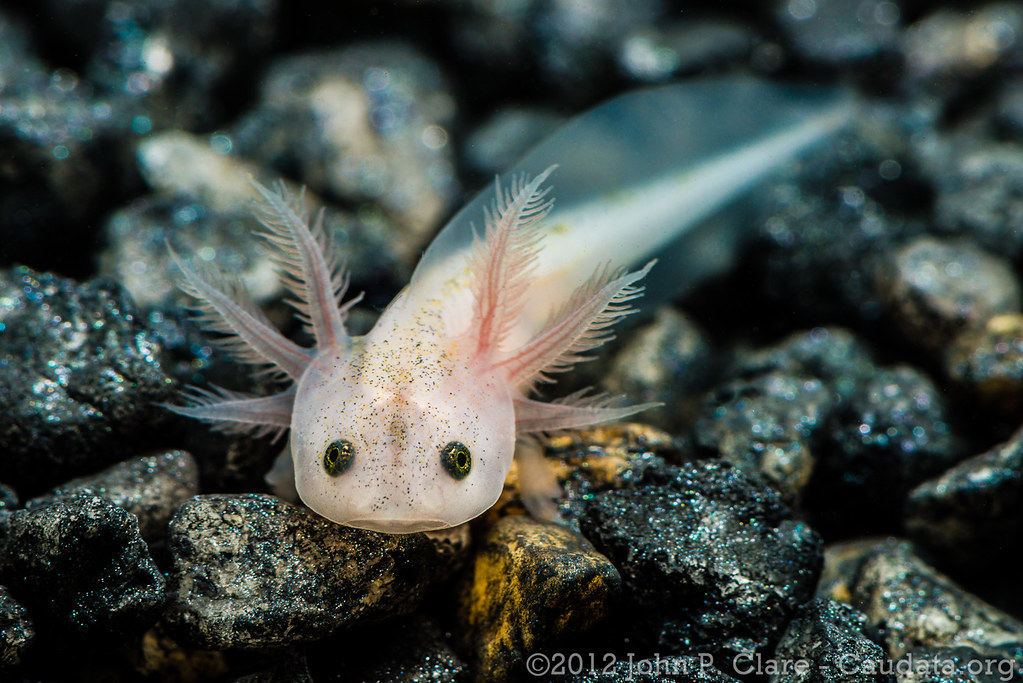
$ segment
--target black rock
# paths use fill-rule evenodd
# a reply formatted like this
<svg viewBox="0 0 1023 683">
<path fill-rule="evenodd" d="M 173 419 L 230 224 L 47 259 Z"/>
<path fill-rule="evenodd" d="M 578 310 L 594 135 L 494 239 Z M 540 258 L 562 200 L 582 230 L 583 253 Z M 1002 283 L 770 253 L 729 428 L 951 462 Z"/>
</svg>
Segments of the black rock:
<svg viewBox="0 0 1023 683">
<path fill-rule="evenodd" d="M 979 558 L 984 557 L 984 573 L 1004 573 L 998 569 L 1004 562 L 1010 574 L 1016 575 L 1011 568 L 1017 557 L 1016 539 L 1023 535 L 1023 432 L 1018 432 L 1006 442 L 956 465 L 937 477 L 922 483 L 910 492 L 906 507 L 905 527 L 913 538 L 941 553 L 942 558 L 964 568 L 974 566 Z"/>
<path fill-rule="evenodd" d="M 181 506 L 169 525 L 168 544 L 175 563 L 168 575 L 174 597 L 164 618 L 181 641 L 206 648 L 262 648 L 315 640 L 366 621 L 409 612 L 416 607 L 435 571 L 434 547 L 423 534 L 389 535 L 336 525 L 311 512 L 266 495 L 199 495 Z"/>
<path fill-rule="evenodd" d="M 579 525 L 598 550 L 606 554 L 622 575 L 628 604 L 632 607 L 625 629 L 630 640 L 652 642 L 661 654 L 694 651 L 731 654 L 763 648 L 781 632 L 794 610 L 811 596 L 822 559 L 820 538 L 808 526 L 791 520 L 779 494 L 753 475 L 722 462 L 690 462 L 678 468 L 669 482 L 594 493 Z"/>
<path fill-rule="evenodd" d="M 752 352 L 739 354 L 736 359 L 735 372 L 742 376 L 759 375 L 778 370 L 790 375 L 807 375 L 821 379 L 834 394 L 837 404 L 848 400 L 862 382 L 876 371 L 873 355 L 864 342 L 847 329 L 836 327 L 818 327 L 808 331 L 793 333 L 775 344 Z"/>
<path fill-rule="evenodd" d="M 907 494 L 916 485 L 948 468 L 963 457 L 962 445 L 947 422 L 947 409 L 941 393 L 930 379 L 909 365 L 879 370 L 860 385 L 850 399 L 832 414 L 829 429 L 829 441 L 819 449 L 814 481 L 807 502 L 817 512 L 821 523 L 843 532 L 888 530 L 897 523 Z"/>
<path fill-rule="evenodd" d="M 599 426 L 552 435 L 545 442 L 546 463 L 555 470 L 564 495 L 556 513 L 565 525 L 578 531 L 578 520 L 584 513 L 594 493 L 642 484 L 667 484 L 674 480 L 674 471 L 667 463 L 681 460 L 681 441 L 664 432 L 640 423 L 627 423 Z"/>
<path fill-rule="evenodd" d="M 992 317 L 979 329 L 969 329 L 961 334 L 944 350 L 944 370 L 947 377 L 976 401 L 982 415 L 1005 422 L 1010 430 L 1017 425 L 1023 409 L 1023 315 L 1015 312 Z"/>
<path fill-rule="evenodd" d="M 129 298 L 113 283 L 98 280 L 79 283 L 22 267 L 0 272 L 0 415 L 0 448 L 5 452 L 0 477 L 17 489 L 41 487 L 105 466 L 130 454 L 134 439 L 152 434 L 152 420 L 163 412 L 152 403 L 171 399 L 174 387 L 164 373 L 157 357 L 159 346 L 139 319 Z"/>
<path fill-rule="evenodd" d="M 889 658 L 895 660 L 917 647 L 969 647 L 986 656 L 1017 659 L 1023 654 L 1023 622 L 979 599 L 920 559 L 911 544 L 894 538 L 879 542 L 863 541 L 829 546 L 819 589 L 821 595 L 846 602 L 866 615 L 869 628 L 880 634 L 882 644 Z"/>
<path fill-rule="evenodd" d="M 883 649 L 864 634 L 867 623 L 866 616 L 849 606 L 832 600 L 818 598 L 804 606 L 790 623 L 775 649 L 774 664 L 785 669 L 768 676 L 771 683 L 880 683 L 891 680 L 884 672 L 889 664 Z M 802 666 L 805 670 L 799 671 L 796 666 Z"/>
<path fill-rule="evenodd" d="M 880 151 L 869 141 L 850 134 L 835 143 L 835 158 L 823 158 L 807 166 L 797 182 L 778 184 L 769 189 L 760 221 L 761 244 L 751 252 L 757 254 L 750 267 L 763 272 L 763 294 L 783 310 L 786 325 L 805 319 L 812 324 L 859 323 L 877 321 L 882 309 L 874 287 L 874 273 L 880 258 L 897 238 L 920 230 L 899 215 L 900 205 L 878 200 L 905 182 L 897 175 L 890 180 L 881 172 L 886 163 L 901 167 L 896 159 L 899 150 Z M 912 197 L 912 192 L 902 191 L 898 195 Z"/>
<path fill-rule="evenodd" d="M 879 293 L 886 306 L 888 317 L 897 323 L 909 343 L 932 352 L 943 351 L 957 334 L 968 328 L 979 329 L 989 319 L 998 314 L 1018 311 L 1021 299 L 1020 286 L 1008 261 L 962 240 L 944 240 L 924 235 L 908 242 L 886 256 L 878 272 Z"/>
<path fill-rule="evenodd" d="M 94 93 L 92 86 L 67 68 L 50 73 L 36 64 L 33 56 L 20 54 L 8 80 L 0 84 L 0 146 L 4 151 L 4 164 L 0 171 L 0 241 L 5 245 L 1 264 L 27 263 L 77 274 L 90 272 L 91 260 L 87 257 L 95 241 L 94 225 L 106 199 L 115 192 L 128 156 L 128 116 Z M 7 31 L 0 27 L 0 42 Z"/>
<path fill-rule="evenodd" d="M 790 500 L 795 500 L 809 481 L 814 463 L 814 441 L 835 404 L 835 399 L 829 386 L 817 378 L 773 372 L 755 378 L 736 380 L 716 390 L 706 399 L 700 416 L 693 428 L 695 445 L 733 464 L 760 472 Z"/>
<path fill-rule="evenodd" d="M 1006 657 L 995 657 L 983 655 L 971 647 L 943 647 L 913 648 L 892 664 L 898 683 L 1005 683 L 1019 678 L 1018 662 Z"/>
<path fill-rule="evenodd" d="M 427 617 L 414 615 L 389 624 L 369 627 L 335 637 L 317 646 L 309 646 L 309 668 L 314 672 L 316 683 L 347 683 L 357 681 L 387 681 L 393 683 L 416 683 L 427 681 L 438 683 L 467 683 L 470 679 L 468 665 L 456 654 L 439 625 Z"/>
<path fill-rule="evenodd" d="M 136 112 L 133 128 L 136 133 L 144 134 L 154 127 L 173 126 L 208 126 L 222 110 L 212 106 L 211 92 L 234 74 L 240 65 L 265 53 L 272 44 L 279 27 L 277 0 L 167 0 L 156 4 L 142 0 L 115 2 L 108 0 L 84 0 L 68 4 L 59 0 L 47 0 L 43 5 L 51 19 L 47 28 L 55 37 L 82 55 L 86 77 L 105 91 L 118 96 L 117 108 Z"/>
<path fill-rule="evenodd" d="M 58 502 L 33 510 L 17 510 L 0 519 L 0 580 L 31 613 L 40 631 L 44 628 L 80 639 L 118 643 L 125 637 L 139 634 L 156 621 L 164 602 L 164 578 L 150 557 L 146 543 L 139 534 L 137 519 L 134 515 L 98 497 L 81 497 Z"/>
<path fill-rule="evenodd" d="M 161 454 L 125 461 L 96 474 L 68 481 L 42 495 L 26 502 L 26 509 L 35 510 L 58 501 L 67 501 L 80 496 L 98 496 L 134 514 L 138 519 L 141 536 L 151 542 L 164 536 L 167 524 L 179 505 L 199 492 L 197 463 L 189 453 L 182 451 L 169 451 Z"/>
<path fill-rule="evenodd" d="M 693 320 L 665 306 L 658 310 L 653 320 L 642 327 L 628 331 L 627 340 L 615 354 L 610 367 L 600 380 L 601 386 L 611 393 L 625 395 L 631 402 L 664 404 L 644 411 L 636 419 L 666 430 L 676 431 L 695 411 L 696 395 L 707 387 L 718 364 L 709 341 L 705 334 Z"/>
<path fill-rule="evenodd" d="M 24 607 L 15 600 L 5 586 L 0 585 L 0 670 L 6 667 L 17 665 L 20 661 L 25 650 L 33 641 L 35 637 L 35 630 L 31 619 Z"/>
<path fill-rule="evenodd" d="M 1019 145 L 1006 143 L 993 145 L 967 138 L 943 150 L 938 163 L 929 164 L 936 189 L 935 224 L 943 232 L 964 236 L 993 253 L 1016 258 L 1023 252 L 1023 235 L 1018 228 L 1023 219 L 1023 152 Z"/>
</svg>

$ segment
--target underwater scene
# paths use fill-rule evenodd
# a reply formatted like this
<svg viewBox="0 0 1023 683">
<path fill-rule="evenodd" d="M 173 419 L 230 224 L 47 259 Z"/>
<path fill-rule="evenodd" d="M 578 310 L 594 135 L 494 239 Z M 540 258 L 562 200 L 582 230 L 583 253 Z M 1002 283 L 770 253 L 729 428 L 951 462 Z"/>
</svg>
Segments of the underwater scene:
<svg viewBox="0 0 1023 683">
<path fill-rule="evenodd" d="M 0 681 L 13 683 L 670 682 L 701 683 L 991 683 L 1023 680 L 1023 601 L 1018 554 L 1023 532 L 1023 3 L 818 0 L 687 2 L 680 0 L 422 0 L 288 3 L 274 0 L 0 0 Z"/>
</svg>

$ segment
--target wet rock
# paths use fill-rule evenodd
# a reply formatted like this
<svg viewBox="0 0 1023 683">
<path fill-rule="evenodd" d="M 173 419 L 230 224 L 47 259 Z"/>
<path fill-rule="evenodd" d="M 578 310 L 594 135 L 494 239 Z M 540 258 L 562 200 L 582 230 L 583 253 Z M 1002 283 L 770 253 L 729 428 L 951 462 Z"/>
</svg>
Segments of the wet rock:
<svg viewBox="0 0 1023 683">
<path fill-rule="evenodd" d="M 703 18 L 687 17 L 685 21 L 646 24 L 629 33 L 620 43 L 617 58 L 619 66 L 630 78 L 642 82 L 653 82 L 666 80 L 676 74 L 694 73 L 732 63 L 741 62 L 747 58 L 757 41 L 757 37 L 751 28 L 722 18 L 707 17 Z"/>
<path fill-rule="evenodd" d="M 735 465 L 760 472 L 790 500 L 795 500 L 809 481 L 814 465 L 814 440 L 836 402 L 830 388 L 818 378 L 773 372 L 753 378 L 734 381 L 715 391 L 707 399 L 693 428 L 694 445 Z"/>
<path fill-rule="evenodd" d="M 452 169 L 452 154 L 448 130 L 455 109 L 439 67 L 407 46 L 396 43 L 377 43 L 352 46 L 338 51 L 296 56 L 277 62 L 262 83 L 261 102 L 236 126 L 232 135 L 241 154 L 279 168 L 295 168 L 302 183 L 351 201 L 373 201 L 404 229 L 402 240 L 413 250 L 420 249 L 443 217 L 456 190 Z"/>
<path fill-rule="evenodd" d="M 850 331 L 840 327 L 818 327 L 808 331 L 792 333 L 776 344 L 749 352 L 738 354 L 735 361 L 735 373 L 740 376 L 755 376 L 779 371 L 788 375 L 816 377 L 823 381 L 834 395 L 836 405 L 849 400 L 861 383 L 876 371 L 873 355 L 863 342 Z"/>
<path fill-rule="evenodd" d="M 958 333 L 967 328 L 979 328 L 989 319 L 998 314 L 1017 311 L 1020 306 L 1020 286 L 1007 260 L 985 252 L 968 242 L 943 240 L 925 235 L 907 243 L 891 254 L 880 270 L 878 286 L 880 294 L 890 309 L 889 315 L 898 325 L 911 343 L 934 352 L 944 349 Z"/>
<path fill-rule="evenodd" d="M 390 624 L 371 627 L 337 637 L 321 646 L 309 648 L 310 667 L 316 675 L 316 682 L 341 683 L 348 681 L 386 681 L 396 683 L 417 683 L 423 681 L 435 681 L 439 683 L 461 683 L 469 680 L 469 668 L 448 643 L 440 626 L 427 617 L 417 615 Z"/>
<path fill-rule="evenodd" d="M 0 521 L 0 581 L 29 609 L 39 628 L 70 634 L 76 638 L 116 641 L 143 631 L 157 619 L 164 602 L 164 578 L 150 557 L 147 546 L 139 534 L 137 519 L 134 515 L 98 497 L 79 497 L 31 510 L 14 511 Z"/>
<path fill-rule="evenodd" d="M 884 0 L 783 0 L 777 3 L 774 13 L 779 26 L 783 30 L 796 53 L 805 60 L 833 65 L 846 65 L 867 59 L 893 55 L 898 46 L 901 3 Z"/>
<path fill-rule="evenodd" d="M 885 162 L 899 163 L 860 138 L 848 138 L 835 144 L 848 152 L 838 161 L 824 159 L 808 166 L 801 182 L 780 184 L 769 189 L 760 229 L 762 242 L 753 267 L 763 270 L 763 292 L 769 300 L 784 308 L 787 325 L 804 318 L 809 321 L 875 321 L 883 308 L 874 289 L 871 274 L 877 269 L 879 260 L 897 238 L 918 230 L 873 196 L 887 191 L 886 182 L 878 171 Z M 869 185 L 862 178 L 875 177 Z M 852 172 L 858 165 L 861 169 L 855 176 Z"/>
<path fill-rule="evenodd" d="M 578 521 L 593 494 L 599 491 L 622 488 L 644 481 L 663 482 L 672 479 L 672 470 L 667 466 L 667 462 L 676 462 L 681 458 L 680 444 L 667 433 L 640 423 L 625 423 L 592 427 L 553 435 L 546 440 L 545 447 L 546 462 L 554 471 L 564 495 L 557 512 L 565 524 L 578 531 Z M 516 482 L 512 479 L 512 492 L 507 497 L 514 499 Z M 507 501 L 504 495 L 498 505 Z M 513 464 L 513 473 L 517 471 L 517 466 Z"/>
<path fill-rule="evenodd" d="M 277 0 L 217 0 L 211 3 L 192 0 L 170 0 L 156 4 L 138 0 L 119 1 L 101 0 L 68 4 L 57 0 L 48 0 L 42 4 L 51 18 L 48 28 L 56 37 L 83 53 L 88 78 L 106 91 L 128 100 L 118 106 L 138 111 L 140 102 L 146 105 L 136 117 L 136 132 L 143 133 L 162 125 L 208 125 L 217 110 L 211 107 L 210 93 L 245 60 L 252 60 L 266 51 L 278 31 Z"/>
<path fill-rule="evenodd" d="M 932 648 L 915 648 L 910 650 L 892 665 L 898 683 L 1003 683 L 1018 677 L 1015 662 L 1009 658 L 987 657 L 968 647 L 934 647 Z"/>
<path fill-rule="evenodd" d="M 662 474 L 660 484 L 639 483 L 629 488 L 594 493 L 579 524 L 583 532 L 622 574 L 630 616 L 623 618 L 630 642 L 649 642 L 663 654 L 693 651 L 720 653 L 728 656 L 764 647 L 779 634 L 796 608 L 811 595 L 821 560 L 821 540 L 807 525 L 791 521 L 779 494 L 755 476 L 722 462 L 690 462 Z"/>
<path fill-rule="evenodd" d="M 707 387 L 715 366 L 714 356 L 708 341 L 694 321 L 668 307 L 659 309 L 651 323 L 629 332 L 628 340 L 616 354 L 609 370 L 603 377 L 602 385 L 609 393 L 626 395 L 631 403 L 661 403 L 664 405 L 644 411 L 638 418 L 662 429 L 677 431 L 682 423 L 694 412 L 695 399 L 685 401 Z"/>
<path fill-rule="evenodd" d="M 80 256 L 88 254 L 96 233 L 92 227 L 102 208 L 102 201 L 116 185 L 127 153 L 125 141 L 129 139 L 128 119 L 106 99 L 95 94 L 91 85 L 68 68 L 49 72 L 40 68 L 31 55 L 19 55 L 10 81 L 0 84 L 0 145 L 4 150 L 4 163 L 0 171 L 0 240 L 4 245 L 4 263 L 27 262 L 42 268 L 55 268 L 63 272 L 88 273 L 90 262 Z"/>
<path fill-rule="evenodd" d="M 478 659 L 479 680 L 498 681 L 524 669 L 526 654 L 555 647 L 558 640 L 592 627 L 605 617 L 610 601 L 618 596 L 622 580 L 615 568 L 583 538 L 566 528 L 520 516 L 508 516 L 495 523 L 485 535 L 459 590 L 459 618 L 467 632 L 468 643 Z"/>
<path fill-rule="evenodd" d="M 122 462 L 94 475 L 71 480 L 26 503 L 26 509 L 35 510 L 60 501 L 70 502 L 73 498 L 81 496 L 98 496 L 137 516 L 141 535 L 150 542 L 165 535 L 167 524 L 178 506 L 199 492 L 198 468 L 194 458 L 185 451 L 169 451 L 159 455 L 148 456 Z"/>
<path fill-rule="evenodd" d="M 16 665 L 20 662 L 23 653 L 35 638 L 35 630 L 31 619 L 24 607 L 15 600 L 6 587 L 0 585 L 0 669 Z"/>
<path fill-rule="evenodd" d="M 129 454 L 134 441 L 152 433 L 152 419 L 161 411 L 152 403 L 171 399 L 173 387 L 157 360 L 158 345 L 140 321 L 130 300 L 117 285 L 99 280 L 80 283 L 21 267 L 0 272 L 0 411 L 5 417 L 0 423 L 0 448 L 5 452 L 0 478 L 18 489 L 40 487 L 100 468 Z"/>
<path fill-rule="evenodd" d="M 968 139 L 951 145 L 953 149 L 939 152 L 946 163 L 929 164 L 928 168 L 933 176 L 937 194 L 934 212 L 936 227 L 944 232 L 965 236 L 993 253 L 1015 258 L 1023 252 L 1023 233 L 1017 228 L 1023 220 L 1023 150 L 1016 144 L 986 144 Z"/>
<path fill-rule="evenodd" d="M 906 70 L 913 84 L 934 90 L 942 85 L 947 92 L 955 92 L 967 78 L 979 76 L 996 67 L 1019 60 L 1020 42 L 1018 38 L 1023 32 L 1023 8 L 1012 2 L 992 2 L 985 6 L 964 11 L 939 8 L 907 28 L 902 39 Z"/>
<path fill-rule="evenodd" d="M 175 561 L 168 578 L 176 596 L 164 618 L 182 642 L 208 648 L 260 648 L 316 640 L 366 620 L 407 613 L 416 607 L 434 571 L 433 547 L 423 534 L 387 535 L 336 525 L 306 510 L 265 495 L 222 495 L 197 496 L 180 507 L 169 525 L 168 544 Z"/>
<path fill-rule="evenodd" d="M 861 542 L 828 547 L 819 591 L 822 595 L 848 603 L 865 614 L 871 628 L 880 630 L 883 645 L 889 657 L 895 660 L 916 647 L 969 647 L 984 655 L 1018 657 L 1023 650 L 1023 623 L 967 592 L 950 579 L 922 561 L 909 543 L 889 539 L 881 542 Z"/>
<path fill-rule="evenodd" d="M 802 608 L 786 629 L 775 649 L 775 661 L 788 664 L 794 667 L 769 676 L 771 683 L 815 682 L 881 683 L 890 679 L 882 674 L 888 661 L 882 648 L 864 633 L 867 625 L 866 616 L 847 605 L 833 600 L 817 598 Z M 804 671 L 800 672 L 795 668 L 798 662 L 806 662 Z"/>
<path fill-rule="evenodd" d="M 859 385 L 853 395 L 832 414 L 828 428 L 828 444 L 820 449 L 808 501 L 817 513 L 820 523 L 848 532 L 888 529 L 898 520 L 907 494 L 914 486 L 943 471 L 963 457 L 962 446 L 947 422 L 947 410 L 941 393 L 930 379 L 909 365 L 879 370 Z M 856 515 L 849 515 L 847 510 L 856 510 Z"/>
<path fill-rule="evenodd" d="M 1000 574 L 998 557 L 1011 564 L 1016 557 L 1016 549 L 1010 539 L 1019 538 L 1023 532 L 1023 432 L 1017 432 L 1006 442 L 956 465 L 937 477 L 921 484 L 912 490 L 907 501 L 905 519 L 906 530 L 922 543 L 941 552 L 942 558 L 963 567 L 975 566 L 978 557 L 985 557 L 991 573 Z"/>
<path fill-rule="evenodd" d="M 969 330 L 958 336 L 946 350 L 944 365 L 946 375 L 979 400 L 984 409 L 992 411 L 1010 420 L 1023 412 L 1023 315 L 1013 313 L 996 316 L 988 320 L 981 329 Z"/>
<path fill-rule="evenodd" d="M 252 211 L 256 208 L 254 189 L 246 183 L 244 189 L 225 189 L 214 202 L 207 193 L 191 194 L 192 186 L 179 186 L 176 180 L 167 180 L 167 189 L 174 189 L 174 194 L 140 198 L 113 214 L 104 229 L 108 246 L 101 258 L 101 272 L 119 280 L 140 305 L 185 306 L 191 301 L 176 288 L 182 276 L 167 248 L 168 242 L 187 265 L 203 267 L 210 264 L 239 278 L 257 303 L 263 304 L 283 298 L 285 291 L 279 275 L 264 248 L 265 240 L 255 235 L 260 226 Z M 343 257 L 347 259 L 353 276 L 352 292 L 363 286 L 373 285 L 388 292 L 398 287 L 398 278 L 411 270 L 411 264 L 402 261 L 402 248 L 395 243 L 394 229 L 380 216 L 367 212 L 365 220 L 329 207 L 325 209 L 323 225 Z M 246 175 L 227 173 L 231 181 L 207 184 L 211 188 L 219 188 L 245 181 Z M 323 205 L 317 198 L 306 192 L 303 197 L 311 216 Z M 201 174 L 202 162 L 177 169 L 192 176 Z M 290 316 L 293 312 L 289 307 L 281 307 L 281 316 Z M 161 138 L 160 142 L 174 144 L 172 140 Z"/>
</svg>

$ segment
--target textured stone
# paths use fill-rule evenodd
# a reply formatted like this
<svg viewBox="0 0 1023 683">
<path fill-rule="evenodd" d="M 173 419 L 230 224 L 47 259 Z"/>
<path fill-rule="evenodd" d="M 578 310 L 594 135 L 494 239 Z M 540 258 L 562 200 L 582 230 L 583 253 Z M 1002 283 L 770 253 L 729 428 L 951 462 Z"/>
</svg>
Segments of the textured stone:
<svg viewBox="0 0 1023 683">
<path fill-rule="evenodd" d="M 726 384 L 707 397 L 700 415 L 693 428 L 695 445 L 726 461 L 761 472 L 790 500 L 795 500 L 809 481 L 814 463 L 814 441 L 836 402 L 830 387 L 818 378 L 773 372 L 748 379 L 742 379 Z"/>
<path fill-rule="evenodd" d="M 922 483 L 911 491 L 906 505 L 905 522 L 907 531 L 922 543 L 941 552 L 941 557 L 963 567 L 975 566 L 979 558 L 985 558 L 986 572 L 1000 574 L 1006 571 L 1015 578 L 1016 542 L 1023 534 L 1023 432 L 1017 432 L 1007 441 L 959 463 L 935 478 Z"/>
<path fill-rule="evenodd" d="M 775 649 L 774 661 L 791 663 L 806 662 L 806 670 L 801 673 L 793 669 L 768 676 L 771 683 L 882 683 L 889 680 L 884 674 L 885 666 L 889 663 L 882 648 L 865 634 L 866 616 L 845 604 L 826 599 L 818 598 L 804 606 L 790 623 Z"/>
<path fill-rule="evenodd" d="M 890 539 L 880 542 L 865 541 L 831 546 L 827 549 L 824 572 L 821 577 L 819 593 L 832 599 L 846 602 L 865 614 L 870 628 L 880 630 L 883 645 L 889 658 L 897 659 L 916 647 L 969 647 L 985 655 L 1014 658 L 1023 653 L 1023 623 L 971 594 L 921 560 L 909 543 Z"/>
<path fill-rule="evenodd" d="M 148 456 L 122 462 L 94 475 L 73 479 L 26 503 L 27 509 L 35 509 L 49 505 L 59 500 L 66 501 L 79 496 L 98 496 L 134 514 L 139 520 L 140 534 L 151 541 L 165 536 L 166 526 L 177 507 L 186 500 L 199 492 L 198 469 L 194 458 L 185 451 L 169 451 L 160 455 Z"/>
<path fill-rule="evenodd" d="M 17 665 L 21 661 L 22 654 L 35 638 L 35 630 L 31 619 L 24 607 L 15 601 L 6 587 L 0 585 L 0 671 L 5 667 Z"/>
<path fill-rule="evenodd" d="M 979 329 L 970 329 L 959 335 L 946 350 L 944 358 L 944 368 L 947 376 L 978 399 L 984 409 L 996 412 L 1000 417 L 1018 422 L 1017 418 L 1023 411 L 1023 315 L 1016 313 L 993 316 Z"/>
<path fill-rule="evenodd" d="M 593 626 L 605 616 L 609 603 L 620 591 L 621 578 L 615 568 L 583 538 L 561 526 L 539 522 L 523 516 L 509 516 L 498 521 L 484 537 L 459 591 L 460 615 L 470 646 L 478 659 L 479 681 L 501 681 L 524 668 L 526 655 L 536 651 L 553 649 L 559 640 Z"/>
<path fill-rule="evenodd" d="M 879 291 L 889 307 L 889 317 L 896 321 L 910 343 L 933 352 L 942 350 L 962 329 L 982 327 L 986 321 L 995 315 L 1018 311 L 1020 304 L 1020 286 L 1008 261 L 962 240 L 944 240 L 924 235 L 912 241 L 890 254 L 879 272 Z"/>
<path fill-rule="evenodd" d="M 80 283 L 21 267 L 0 272 L 0 415 L 0 449 L 5 453 L 0 468 L 0 479 L 17 488 L 46 486 L 86 472 L 94 471 L 129 454 L 132 442 L 150 434 L 152 419 L 163 411 L 152 403 L 171 399 L 173 388 L 157 357 L 159 346 L 138 318 L 133 305 L 120 287 L 100 280 Z"/>
<path fill-rule="evenodd" d="M 963 445 L 949 424 L 949 413 L 943 394 L 928 377 L 913 367 L 903 366 L 879 369 L 859 384 L 851 396 L 834 411 L 828 424 L 828 444 L 820 449 L 815 472 L 815 484 L 809 488 L 808 503 L 828 526 L 850 533 L 893 529 L 901 514 L 905 498 L 913 487 L 934 476 L 964 457 Z"/>
<path fill-rule="evenodd" d="M 660 653 L 712 652 L 729 656 L 763 647 L 779 634 L 796 608 L 811 596 L 821 561 L 821 540 L 807 525 L 791 521 L 779 493 L 754 475 L 722 462 L 690 462 L 664 472 L 649 472 L 648 480 L 623 489 L 602 491 L 592 495 L 580 521 L 581 530 L 621 572 L 630 608 L 626 633 L 631 642 L 648 643 Z"/>
<path fill-rule="evenodd" d="M 29 609 L 40 630 L 44 628 L 96 641 L 108 640 L 114 642 L 143 631 L 156 620 L 164 603 L 164 578 L 149 555 L 147 546 L 139 534 L 137 517 L 98 497 L 78 497 L 30 510 L 14 511 L 0 520 L 0 581 L 9 587 L 13 595 Z"/>
<path fill-rule="evenodd" d="M 180 507 L 169 525 L 168 544 L 175 561 L 168 577 L 175 596 L 165 617 L 171 630 L 182 642 L 208 648 L 262 648 L 316 640 L 361 622 L 409 612 L 417 605 L 435 569 L 434 547 L 422 534 L 388 535 L 336 525 L 308 511 L 267 495 L 219 495 L 197 496 Z"/>
</svg>

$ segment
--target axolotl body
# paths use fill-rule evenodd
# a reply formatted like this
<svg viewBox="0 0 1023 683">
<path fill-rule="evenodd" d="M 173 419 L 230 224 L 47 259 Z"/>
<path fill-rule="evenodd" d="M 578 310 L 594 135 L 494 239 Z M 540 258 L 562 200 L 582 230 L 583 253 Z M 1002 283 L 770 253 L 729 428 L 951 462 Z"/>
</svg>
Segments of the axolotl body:
<svg viewBox="0 0 1023 683">
<path fill-rule="evenodd" d="M 216 388 L 188 392 L 189 405 L 170 408 L 230 432 L 291 431 L 286 459 L 300 500 L 322 516 L 344 525 L 395 533 L 442 529 L 469 521 L 491 507 L 501 493 L 519 437 L 620 419 L 646 408 L 584 393 L 545 403 L 530 396 L 533 388 L 572 366 L 611 337 L 611 326 L 629 313 L 654 262 L 627 271 L 671 243 L 682 241 L 663 262 L 675 289 L 724 266 L 736 249 L 736 234 L 719 226 L 701 233 L 701 221 L 769 173 L 836 130 L 848 117 L 849 105 L 839 93 L 777 86 L 746 80 L 726 80 L 649 89 L 610 101 L 565 126 L 456 215 L 428 248 L 407 287 L 396 296 L 367 335 L 353 338 L 346 329 L 346 314 L 356 299 L 343 302 L 349 279 L 319 225 L 309 226 L 298 202 L 256 184 L 264 200 L 261 218 L 299 315 L 315 340 L 315 348 L 302 348 L 273 328 L 240 288 L 182 265 L 184 290 L 197 298 L 202 320 L 239 360 L 277 372 L 285 385 L 279 393 L 259 398 Z M 559 207 L 554 211 L 551 184 L 559 188 Z"/>
</svg>

